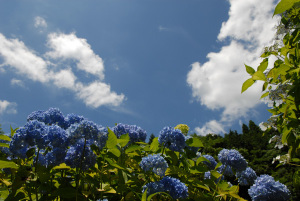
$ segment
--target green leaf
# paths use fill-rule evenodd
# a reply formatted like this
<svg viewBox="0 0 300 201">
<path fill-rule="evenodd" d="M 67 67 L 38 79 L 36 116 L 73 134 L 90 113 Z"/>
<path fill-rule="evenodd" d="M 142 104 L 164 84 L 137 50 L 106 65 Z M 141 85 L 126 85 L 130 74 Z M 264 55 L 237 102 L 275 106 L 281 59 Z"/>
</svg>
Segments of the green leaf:
<svg viewBox="0 0 300 201">
<path fill-rule="evenodd" d="M 9 144 L 5 143 L 0 143 L 0 147 L 5 147 L 9 148 Z"/>
<path fill-rule="evenodd" d="M 288 135 L 292 129 L 293 128 L 288 129 L 287 127 L 284 127 L 282 134 L 283 134 L 282 137 L 282 144 L 285 144 L 287 141 Z"/>
<path fill-rule="evenodd" d="M 127 154 L 131 152 L 135 152 L 134 151 L 142 149 L 142 147 L 137 145 L 132 145 L 128 147 L 125 151 L 126 155 Z"/>
<path fill-rule="evenodd" d="M 109 153 L 110 152 L 115 155 L 115 156 L 120 157 L 121 153 L 119 149 L 115 146 L 115 148 L 113 148 L 109 149 Z"/>
<path fill-rule="evenodd" d="M 248 89 L 249 87 L 253 85 L 255 81 L 251 78 L 250 78 L 243 83 L 241 93 L 242 93 Z"/>
<path fill-rule="evenodd" d="M 14 162 L 10 161 L 8 161 L 0 160 L 0 169 L 5 168 L 10 168 L 17 169 L 18 167 Z"/>
<path fill-rule="evenodd" d="M 275 8 L 275 10 L 273 16 L 279 14 L 283 13 L 285 11 L 291 9 L 294 4 L 295 3 L 300 1 L 298 0 L 281 0 L 277 5 Z"/>
<path fill-rule="evenodd" d="M 125 147 L 128 143 L 130 141 L 130 137 L 128 133 L 126 134 L 124 134 L 120 136 L 120 139 L 117 139 L 117 143 L 122 147 Z"/>
<path fill-rule="evenodd" d="M 202 156 L 203 157 L 199 157 L 196 162 L 196 166 L 197 165 L 201 162 L 205 161 L 209 162 L 209 160 Z"/>
<path fill-rule="evenodd" d="M 193 147 L 204 147 L 202 142 L 199 138 L 199 137 L 194 136 L 194 137 L 187 140 L 186 143 L 188 146 Z"/>
<path fill-rule="evenodd" d="M 0 140 L 11 141 L 11 138 L 6 135 L 1 134 L 0 136 Z"/>
<path fill-rule="evenodd" d="M 261 71 L 258 71 L 254 73 L 252 77 L 253 80 L 258 80 L 267 81 L 265 74 Z"/>
<path fill-rule="evenodd" d="M 63 163 L 59 165 L 54 167 L 53 169 L 70 169 L 70 166 L 68 166 L 64 163 Z"/>
<path fill-rule="evenodd" d="M 251 67 L 245 64 L 244 64 L 246 68 L 247 73 L 251 75 L 252 76 L 255 72 L 255 70 Z"/>
<path fill-rule="evenodd" d="M 109 158 L 105 158 L 105 159 L 110 165 L 119 169 L 126 170 L 124 167 L 122 167 Z"/>
<path fill-rule="evenodd" d="M 147 192 L 148 188 L 147 187 L 142 196 L 142 201 L 147 201 Z"/>
<path fill-rule="evenodd" d="M 216 178 L 218 178 L 222 176 L 222 174 L 221 174 L 217 171 L 213 170 L 212 172 L 211 170 L 211 175 L 215 177 Z"/>
<path fill-rule="evenodd" d="M 267 69 L 268 63 L 268 58 L 265 58 L 260 64 L 257 69 L 257 71 L 259 71 L 263 72 Z"/>
<path fill-rule="evenodd" d="M 269 94 L 269 92 L 267 92 L 263 94 L 260 98 L 261 99 L 268 96 Z"/>
<path fill-rule="evenodd" d="M 154 138 L 150 146 L 150 150 L 154 152 L 155 152 L 159 149 L 159 145 L 158 138 L 157 136 L 156 138 Z"/>
<path fill-rule="evenodd" d="M 14 129 L 10 126 L 11 133 L 11 137 L 13 137 L 16 132 L 19 128 Z"/>
<path fill-rule="evenodd" d="M 106 147 L 110 149 L 114 148 L 117 144 L 117 140 L 118 140 L 116 136 L 113 131 L 111 131 L 108 127 L 108 139 L 106 143 Z"/>
<path fill-rule="evenodd" d="M 274 76 L 274 78 L 276 78 L 280 75 L 286 75 L 288 70 L 290 70 L 290 66 L 289 66 L 285 64 L 281 64 L 279 68 L 278 67 Z"/>
</svg>

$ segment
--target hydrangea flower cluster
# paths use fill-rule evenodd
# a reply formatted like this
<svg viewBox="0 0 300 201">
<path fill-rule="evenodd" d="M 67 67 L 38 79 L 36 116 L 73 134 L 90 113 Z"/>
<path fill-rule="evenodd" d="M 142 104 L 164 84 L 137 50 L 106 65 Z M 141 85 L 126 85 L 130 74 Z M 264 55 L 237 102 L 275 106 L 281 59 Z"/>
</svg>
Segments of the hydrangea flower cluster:
<svg viewBox="0 0 300 201">
<path fill-rule="evenodd" d="M 156 155 L 149 155 L 145 157 L 143 157 L 141 162 L 140 163 L 140 167 L 145 171 L 149 171 L 151 170 L 156 174 L 160 176 L 164 176 L 166 171 L 168 167 L 167 161 L 159 154 L 154 154 Z"/>
<path fill-rule="evenodd" d="M 256 179 L 253 186 L 252 185 L 248 191 L 248 192 L 250 196 L 253 201 L 264 201 L 269 200 L 284 201 L 289 200 L 290 196 L 290 192 L 286 186 L 278 181 L 276 182 L 272 176 L 266 175 L 262 175 Z"/>
<path fill-rule="evenodd" d="M 249 186 L 253 185 L 255 180 L 256 180 L 257 176 L 255 171 L 252 168 L 248 167 L 247 167 L 245 171 L 239 172 L 236 173 L 236 177 L 238 178 L 238 181 L 241 186 Z"/>
<path fill-rule="evenodd" d="M 183 198 L 183 199 L 188 197 L 188 187 L 178 179 L 170 177 L 164 177 L 163 179 L 158 182 L 153 182 L 149 183 L 144 186 L 143 187 L 143 193 L 148 187 L 147 194 L 149 195 L 158 192 L 168 192 L 173 199 L 178 199 Z"/>
<path fill-rule="evenodd" d="M 181 132 L 185 135 L 187 135 L 189 130 L 189 127 L 185 124 L 180 124 L 176 126 L 175 129 L 177 129 L 181 130 Z"/>
<path fill-rule="evenodd" d="M 173 151 L 177 151 L 180 152 L 184 149 L 186 145 L 185 141 L 186 141 L 185 137 L 179 129 L 175 129 L 172 127 L 164 127 L 160 132 L 158 138 L 159 143 Z"/>
<path fill-rule="evenodd" d="M 209 160 L 209 162 L 207 161 L 203 161 L 204 164 L 207 165 L 207 166 L 209 169 L 210 170 L 216 169 L 215 168 L 217 164 L 216 160 L 211 156 L 209 155 L 203 155 L 203 157 L 207 159 L 208 160 Z"/>
<path fill-rule="evenodd" d="M 66 131 L 71 145 L 74 145 L 78 143 L 78 140 L 84 139 L 88 141 L 89 141 L 90 144 L 94 144 L 102 149 L 104 147 L 108 137 L 107 132 L 107 130 L 103 127 L 98 125 L 91 121 L 85 120 L 84 120 L 79 123 L 72 124 Z"/>
<path fill-rule="evenodd" d="M 247 167 L 247 163 L 243 156 L 236 150 L 235 149 L 227 150 L 229 149 L 224 149 L 219 152 L 218 157 L 219 161 L 221 161 L 223 165 L 229 166 L 237 171 L 244 171 Z"/>
<path fill-rule="evenodd" d="M 234 174 L 231 167 L 232 166 L 222 165 L 221 166 L 217 168 L 217 171 L 221 174 L 225 175 L 226 176 L 230 176 L 228 177 L 234 176 Z"/>
<path fill-rule="evenodd" d="M 139 141 L 145 142 L 147 136 L 147 132 L 140 127 L 135 125 L 130 125 L 119 123 L 114 127 L 113 126 L 112 130 L 118 138 L 122 135 L 128 133 L 130 138 L 130 141 L 131 143 L 136 142 L 141 142 Z"/>
<path fill-rule="evenodd" d="M 83 157 L 82 168 L 84 169 L 88 168 L 95 164 L 96 156 L 92 151 L 90 147 L 93 144 L 97 146 L 101 149 L 105 146 L 108 137 L 107 133 L 107 129 L 88 120 L 81 116 L 73 114 L 68 114 L 65 118 L 58 108 L 51 108 L 46 111 L 36 111 L 31 113 L 27 118 L 28 122 L 24 126 L 17 130 L 10 143 L 10 147 L 9 149 L 13 156 L 13 157 L 26 158 L 26 153 L 29 149 L 34 148 L 36 149 L 36 156 L 38 153 L 38 162 L 45 166 L 54 165 L 52 166 L 58 165 L 64 162 L 71 167 L 80 167 L 80 162 Z"/>
<path fill-rule="evenodd" d="M 85 141 L 84 139 L 80 139 L 77 143 L 76 145 L 72 145 L 68 150 L 66 154 L 65 161 L 66 164 L 72 168 L 80 168 L 85 171 L 95 165 L 96 161 L 96 156 L 93 152 L 90 146 L 90 141 Z"/>
</svg>

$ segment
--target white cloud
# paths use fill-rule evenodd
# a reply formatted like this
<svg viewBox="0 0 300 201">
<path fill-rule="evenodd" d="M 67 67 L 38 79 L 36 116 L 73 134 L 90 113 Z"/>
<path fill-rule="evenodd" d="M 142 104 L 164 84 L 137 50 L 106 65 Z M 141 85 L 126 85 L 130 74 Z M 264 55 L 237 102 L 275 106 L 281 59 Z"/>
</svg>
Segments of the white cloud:
<svg viewBox="0 0 300 201">
<path fill-rule="evenodd" d="M 192 68 L 187 75 L 187 82 L 192 89 L 193 97 L 203 105 L 212 110 L 221 109 L 222 113 L 219 120 L 212 120 L 205 124 L 202 128 L 198 127 L 194 129 L 198 134 L 202 135 L 206 132 L 216 131 L 223 132 L 225 127 L 229 126 L 235 121 L 243 117 L 251 116 L 248 114 L 253 112 L 256 106 L 261 103 L 259 100 L 261 89 L 261 84 L 255 84 L 241 95 L 241 87 L 244 81 L 249 78 L 245 70 L 244 64 L 252 66 L 257 66 L 261 60 L 259 58 L 264 46 L 268 45 L 275 33 L 275 27 L 277 20 L 272 15 L 275 4 L 273 0 L 254 0 L 250 1 L 238 0 L 229 0 L 230 6 L 229 19 L 223 23 L 218 38 L 220 40 L 229 39 L 229 44 L 222 47 L 219 52 L 211 52 L 207 54 L 208 61 L 202 64 L 198 62 L 192 64 Z"/>
<path fill-rule="evenodd" d="M 40 28 L 44 29 L 47 28 L 47 23 L 45 19 L 39 16 L 36 16 L 34 20 L 34 25 L 36 28 Z"/>
<path fill-rule="evenodd" d="M 102 105 L 106 105 L 117 106 L 121 104 L 125 98 L 124 94 L 118 95 L 114 92 L 111 92 L 110 85 L 108 85 L 104 83 L 96 81 L 87 86 L 79 85 L 78 86 L 78 91 L 77 96 L 81 99 L 86 103 L 86 105 L 96 108 Z"/>
<path fill-rule="evenodd" d="M 46 84 L 54 84 L 56 87 L 68 89 L 74 92 L 76 97 L 80 99 L 88 106 L 96 108 L 104 105 L 113 106 L 119 106 L 125 99 L 124 94 L 118 94 L 115 92 L 111 91 L 110 85 L 103 82 L 104 76 L 104 67 L 102 59 L 94 53 L 90 46 L 85 39 L 79 38 L 73 33 L 69 34 L 55 33 L 49 34 L 47 44 L 51 50 L 45 53 L 45 57 L 38 56 L 35 52 L 27 47 L 23 42 L 16 39 L 7 39 L 4 35 L 0 33 L 0 56 L 4 62 L 0 66 L 12 69 L 12 72 L 15 72 L 31 80 Z M 88 73 L 97 76 L 88 84 L 83 83 L 74 73 L 71 67 L 65 67 L 68 60 L 75 60 L 77 68 L 83 70 Z M 13 108 L 13 103 L 1 102 L 2 106 L 0 112 L 5 110 L 13 113 L 14 109 L 5 109 L 8 108 Z M 21 85 L 22 81 L 15 79 L 11 80 L 11 85 Z"/>
<path fill-rule="evenodd" d="M 6 113 L 11 114 L 15 114 L 17 113 L 16 106 L 17 108 L 17 104 L 13 102 L 10 102 L 6 100 L 0 100 L 0 115 Z"/>
<path fill-rule="evenodd" d="M 70 59 L 78 61 L 77 65 L 78 69 L 82 70 L 88 73 L 98 76 L 102 81 L 104 78 L 104 67 L 102 59 L 97 55 L 93 51 L 90 46 L 85 39 L 79 38 L 73 33 L 69 34 L 57 33 L 53 33 L 48 35 L 48 46 L 53 50 L 46 53 L 47 56 L 54 59 L 61 59 L 65 60 Z"/>
<path fill-rule="evenodd" d="M 210 120 L 212 121 L 207 122 L 202 128 L 198 127 L 195 128 L 195 132 L 199 135 L 204 136 L 208 134 L 216 134 L 223 133 L 225 132 L 224 127 L 225 126 L 215 120 Z"/>
<path fill-rule="evenodd" d="M 22 80 L 20 80 L 13 78 L 11 81 L 11 85 L 14 86 L 24 87 L 24 84 Z"/>
<path fill-rule="evenodd" d="M 10 66 L 12 68 L 19 74 L 26 75 L 30 79 L 34 81 L 38 81 L 44 83 L 49 81 L 48 71 L 46 62 L 40 57 L 35 54 L 34 51 L 27 48 L 23 42 L 16 39 L 7 39 L 4 35 L 0 33 L 0 55 L 4 61 L 4 65 Z"/>
</svg>

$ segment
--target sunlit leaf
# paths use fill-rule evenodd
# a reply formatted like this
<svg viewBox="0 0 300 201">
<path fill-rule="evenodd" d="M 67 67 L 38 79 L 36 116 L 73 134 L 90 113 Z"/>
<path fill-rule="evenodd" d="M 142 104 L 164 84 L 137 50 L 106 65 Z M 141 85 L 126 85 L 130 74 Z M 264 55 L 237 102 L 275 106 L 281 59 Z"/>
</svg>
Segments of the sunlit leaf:
<svg viewBox="0 0 300 201">
<path fill-rule="evenodd" d="M 128 133 L 126 134 L 121 135 L 119 139 L 117 139 L 117 143 L 122 147 L 125 147 L 128 143 L 130 141 L 130 137 Z"/>
<path fill-rule="evenodd" d="M 298 0 L 281 0 L 277 5 L 275 8 L 273 16 L 279 14 L 283 13 L 285 11 L 291 9 L 294 4 L 295 3 L 300 1 Z"/>
<path fill-rule="evenodd" d="M 253 85 L 255 81 L 251 78 L 250 78 L 243 83 L 241 93 L 242 93 L 248 89 L 249 87 Z"/>
<path fill-rule="evenodd" d="M 265 58 L 260 64 L 257 69 L 257 71 L 259 71 L 263 72 L 267 69 L 268 63 L 268 58 Z"/>
<path fill-rule="evenodd" d="M 154 138 L 150 146 L 150 150 L 154 152 L 155 152 L 159 149 L 159 145 L 158 138 L 157 136 L 156 138 Z"/>
<path fill-rule="evenodd" d="M 115 147 L 116 146 L 118 142 L 117 141 L 117 136 L 113 133 L 115 132 L 111 131 L 108 127 L 108 139 L 106 143 L 106 147 L 110 149 Z"/>
<path fill-rule="evenodd" d="M 6 135 L 2 135 L 1 133 L 0 138 L 0 140 L 11 141 L 11 138 Z"/>
<path fill-rule="evenodd" d="M 252 77 L 253 80 L 258 80 L 267 81 L 265 74 L 261 71 L 258 71 L 254 73 Z M 246 83 L 249 79 L 245 81 Z M 244 87 L 245 82 L 243 85 Z M 251 86 L 253 83 L 250 85 Z"/>
<path fill-rule="evenodd" d="M 18 167 L 14 162 L 10 161 L 8 161 L 0 160 L 0 169 L 6 168 L 10 168 L 17 169 Z"/>
<path fill-rule="evenodd" d="M 251 67 L 245 64 L 246 70 L 251 76 L 255 73 L 255 70 Z"/>
</svg>

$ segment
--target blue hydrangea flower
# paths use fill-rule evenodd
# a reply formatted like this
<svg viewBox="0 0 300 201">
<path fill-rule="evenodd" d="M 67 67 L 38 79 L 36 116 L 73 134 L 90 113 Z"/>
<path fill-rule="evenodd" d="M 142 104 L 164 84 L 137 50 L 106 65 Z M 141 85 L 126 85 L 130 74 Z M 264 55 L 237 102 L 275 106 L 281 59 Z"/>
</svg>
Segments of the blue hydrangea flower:
<svg viewBox="0 0 300 201">
<path fill-rule="evenodd" d="M 43 122 L 48 125 L 52 125 L 55 124 L 60 126 L 63 127 L 65 126 L 65 122 L 64 117 L 61 111 L 57 108 L 50 108 L 46 111 L 37 111 L 33 112 L 27 117 L 27 121 L 36 120 L 42 122 Z"/>
<path fill-rule="evenodd" d="M 211 179 L 211 173 L 212 172 L 208 171 L 204 173 L 204 179 Z"/>
<path fill-rule="evenodd" d="M 161 129 L 158 139 L 159 143 L 173 151 L 182 151 L 186 145 L 185 141 L 185 137 L 181 132 L 179 129 L 175 129 L 172 127 L 164 127 L 162 131 Z"/>
<path fill-rule="evenodd" d="M 66 150 L 67 149 L 57 148 L 53 148 L 52 150 L 45 154 L 44 150 L 40 151 L 38 159 L 38 163 L 46 167 L 51 166 L 55 166 L 60 165 L 60 164 L 65 162 Z M 37 159 L 36 157 L 35 160 Z"/>
<path fill-rule="evenodd" d="M 206 180 L 207 179 L 211 179 L 211 173 L 212 172 L 208 171 L 204 173 L 204 179 Z M 217 183 L 221 180 L 224 180 L 224 175 L 221 176 L 215 180 L 215 183 Z"/>
<path fill-rule="evenodd" d="M 86 120 L 82 120 L 79 124 L 72 124 L 67 130 L 67 134 L 71 145 L 75 145 L 79 139 L 86 139 L 93 142 L 96 146 L 99 146 L 101 150 L 105 145 L 106 141 L 108 137 L 107 134 L 107 130 L 103 127 L 98 125 L 91 121 Z"/>
<path fill-rule="evenodd" d="M 156 174 L 160 176 L 164 176 L 166 171 L 168 167 L 167 161 L 159 154 L 154 154 L 156 155 L 149 155 L 145 157 L 143 157 L 141 162 L 140 163 L 140 167 L 145 171 L 151 171 L 151 170 Z"/>
<path fill-rule="evenodd" d="M 24 127 L 25 130 L 22 130 L 26 132 L 25 137 L 25 141 L 28 145 L 32 147 L 36 146 L 41 149 L 44 149 L 46 146 L 46 125 L 42 122 L 36 121 L 38 120 L 34 120 L 26 123 Z"/>
<path fill-rule="evenodd" d="M 217 164 L 216 160 L 211 156 L 209 155 L 203 155 L 203 157 L 207 159 L 208 161 L 209 159 L 209 162 L 205 161 L 203 161 L 204 165 L 205 163 L 209 169 L 210 170 L 216 169 L 215 168 Z"/>
<path fill-rule="evenodd" d="M 147 188 L 147 195 L 149 195 L 159 192 L 163 192 L 165 191 L 164 188 L 163 184 L 160 182 L 152 182 L 148 183 L 145 185 L 143 187 L 142 193 L 144 193 Z"/>
<path fill-rule="evenodd" d="M 230 166 L 236 170 L 237 171 L 244 171 L 247 167 L 247 163 L 243 156 L 236 150 L 235 149 L 227 150 L 229 149 L 224 149 L 220 151 L 218 155 L 219 160 L 221 161 L 223 165 Z"/>
<path fill-rule="evenodd" d="M 228 177 L 233 176 L 234 176 L 234 174 L 232 170 L 231 166 L 221 165 L 221 166 L 217 168 L 217 171 L 221 174 L 225 175 L 226 176 L 230 176 Z"/>
<path fill-rule="evenodd" d="M 257 176 L 255 172 L 252 168 L 248 167 L 247 167 L 245 171 L 239 172 L 236 173 L 236 177 L 238 178 L 238 181 L 241 186 L 248 186 L 253 185 L 255 180 L 256 180 Z"/>
<path fill-rule="evenodd" d="M 67 135 L 65 130 L 60 127 L 56 125 L 51 125 L 53 126 L 48 126 L 46 127 L 47 137 L 47 141 L 49 146 L 53 148 L 61 148 L 63 149 L 67 147 L 68 145 L 68 140 Z"/>
<path fill-rule="evenodd" d="M 119 123 L 114 127 L 113 126 L 112 130 L 118 138 L 122 135 L 128 133 L 130 138 L 130 143 L 137 142 L 141 142 L 139 141 L 145 142 L 147 135 L 146 131 L 142 129 L 142 128 L 135 125 L 130 125 Z"/>
<path fill-rule="evenodd" d="M 248 190 L 248 192 L 250 196 L 253 201 L 284 201 L 289 200 L 290 196 L 290 192 L 286 186 L 278 181 L 276 182 L 272 176 L 266 175 L 261 175 L 261 176 L 257 178 L 252 186 Z"/>
<path fill-rule="evenodd" d="M 84 148 L 84 139 L 78 140 L 78 143 L 75 145 L 71 146 L 68 150 L 66 154 L 65 161 L 65 163 L 69 166 L 73 168 L 80 168 L 80 164 L 82 163 L 82 168 L 81 166 L 82 170 L 87 170 L 91 167 L 95 165 L 96 161 L 96 156 L 93 152 L 91 148 L 90 149 L 91 142 L 87 140 L 86 142 L 85 149 Z M 84 149 L 84 157 L 82 158 L 83 151 Z"/>
<path fill-rule="evenodd" d="M 188 187 L 178 179 L 170 177 L 165 177 L 159 182 L 163 185 L 165 192 L 168 192 L 173 199 L 178 199 L 183 198 L 183 199 L 188 197 Z"/>
<path fill-rule="evenodd" d="M 12 138 L 10 142 L 10 144 L 9 149 L 12 154 L 14 157 L 18 157 L 24 159 L 26 158 L 26 153 L 29 147 L 28 142 L 27 144 L 25 137 L 26 139 L 26 130 L 23 126 L 22 128 L 18 129 Z"/>
<path fill-rule="evenodd" d="M 68 129 L 66 128 L 70 127 L 70 125 L 77 123 L 77 124 L 84 120 L 88 120 L 82 116 L 80 116 L 72 113 L 70 114 L 69 114 L 66 116 L 64 122 L 65 120 L 65 128 Z"/>
</svg>

